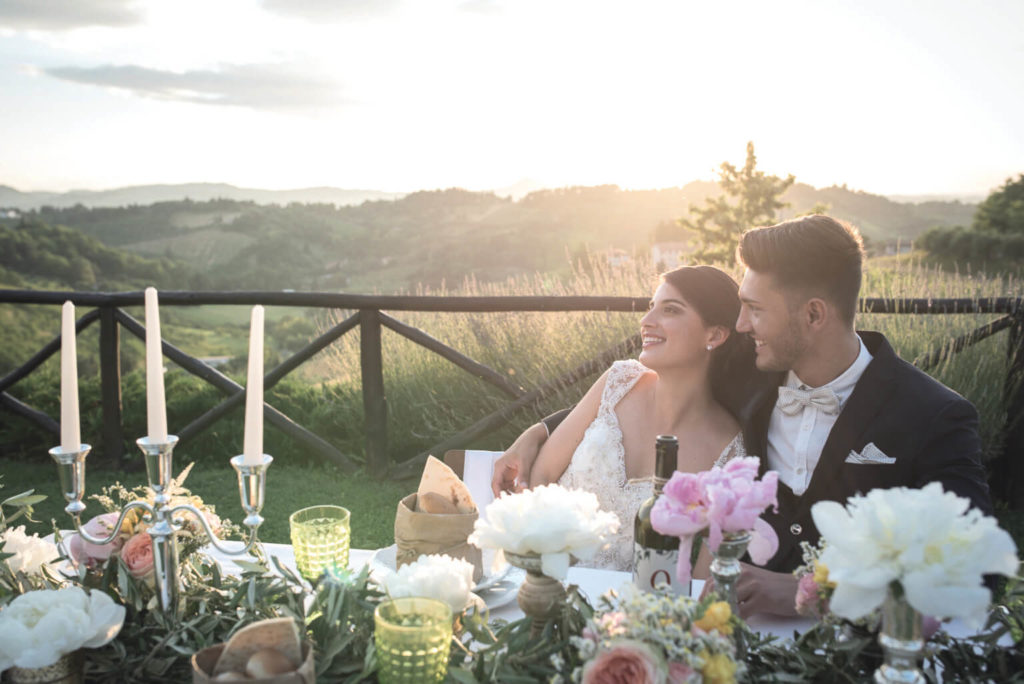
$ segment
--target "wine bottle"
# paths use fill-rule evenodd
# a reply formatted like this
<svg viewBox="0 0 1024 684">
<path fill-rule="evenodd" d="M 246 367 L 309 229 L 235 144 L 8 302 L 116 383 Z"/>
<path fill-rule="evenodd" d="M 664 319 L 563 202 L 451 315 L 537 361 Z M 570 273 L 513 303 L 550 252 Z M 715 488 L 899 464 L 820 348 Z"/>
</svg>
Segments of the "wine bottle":
<svg viewBox="0 0 1024 684">
<path fill-rule="evenodd" d="M 651 511 L 668 480 L 677 467 L 678 439 L 671 435 L 659 435 L 656 440 L 656 456 L 653 495 L 642 504 L 636 513 L 634 525 L 633 582 L 642 591 L 653 592 L 662 584 L 668 585 L 673 595 L 690 595 L 690 586 L 680 586 L 676 578 L 676 572 L 679 550 L 679 538 L 661 534 L 654 529 L 651 522 Z"/>
</svg>

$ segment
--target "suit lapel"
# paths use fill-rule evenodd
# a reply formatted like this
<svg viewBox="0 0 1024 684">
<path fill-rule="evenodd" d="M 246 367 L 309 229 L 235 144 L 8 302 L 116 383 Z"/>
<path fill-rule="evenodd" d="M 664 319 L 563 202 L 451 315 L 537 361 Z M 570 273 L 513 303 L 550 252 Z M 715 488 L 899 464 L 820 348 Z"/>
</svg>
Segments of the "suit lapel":
<svg viewBox="0 0 1024 684">
<path fill-rule="evenodd" d="M 801 499 L 801 512 L 804 513 L 815 502 L 823 500 L 835 500 L 835 493 L 842 491 L 839 481 L 842 476 L 843 464 L 856 443 L 858 438 L 870 425 L 873 418 L 881 409 L 884 403 L 880 398 L 888 395 L 888 387 L 893 382 L 896 355 L 883 336 L 877 333 L 863 332 L 860 334 L 873 358 L 861 376 L 828 436 L 808 487 Z"/>
<path fill-rule="evenodd" d="M 743 409 L 741 415 L 741 423 L 743 427 L 744 441 L 747 453 L 751 455 L 756 455 L 760 460 L 760 474 L 763 475 L 767 469 L 767 433 L 772 411 L 777 400 L 779 386 L 785 378 L 785 373 L 764 373 L 751 400 Z"/>
</svg>

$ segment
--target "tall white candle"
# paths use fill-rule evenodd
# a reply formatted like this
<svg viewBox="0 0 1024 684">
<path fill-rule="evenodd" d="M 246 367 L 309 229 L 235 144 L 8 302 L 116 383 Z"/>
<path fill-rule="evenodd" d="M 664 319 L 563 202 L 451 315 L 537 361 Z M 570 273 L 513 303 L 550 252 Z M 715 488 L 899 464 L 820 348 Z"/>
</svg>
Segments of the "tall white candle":
<svg viewBox="0 0 1024 684">
<path fill-rule="evenodd" d="M 244 435 L 243 463 L 247 465 L 255 465 L 262 462 L 263 448 L 263 383 L 264 309 L 260 304 L 252 308 L 249 346 L 248 371 L 246 390 L 246 405 Z"/>
<path fill-rule="evenodd" d="M 163 361 L 157 290 L 151 287 L 145 290 L 146 361 L 147 399 L 148 435 L 150 439 L 159 442 L 165 442 L 167 438 L 167 428 L 163 368 Z"/>
<path fill-rule="evenodd" d="M 77 354 L 75 320 L 75 308 L 72 302 L 66 301 L 62 308 L 61 347 L 61 446 L 64 451 L 78 451 L 81 447 L 78 387 L 77 376 Z"/>
</svg>

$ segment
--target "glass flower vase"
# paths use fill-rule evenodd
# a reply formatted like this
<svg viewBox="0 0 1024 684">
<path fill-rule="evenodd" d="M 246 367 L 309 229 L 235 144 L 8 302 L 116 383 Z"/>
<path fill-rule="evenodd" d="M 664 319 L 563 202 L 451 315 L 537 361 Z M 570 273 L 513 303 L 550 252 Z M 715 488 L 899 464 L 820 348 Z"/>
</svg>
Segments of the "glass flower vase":
<svg viewBox="0 0 1024 684">
<path fill-rule="evenodd" d="M 722 540 L 717 550 L 711 551 L 713 559 L 709 568 L 714 582 L 715 590 L 723 600 L 727 601 L 734 615 L 739 615 L 737 602 L 736 585 L 741 572 L 741 568 L 739 560 L 745 553 L 752 536 L 748 530 L 742 532 L 724 532 Z"/>
<path fill-rule="evenodd" d="M 922 616 L 907 601 L 900 587 L 891 585 L 881 609 L 882 623 L 878 639 L 884 655 L 883 664 L 875 672 L 874 681 L 878 684 L 925 684 L 925 679 L 919 667 L 924 645 L 922 633 Z"/>
<path fill-rule="evenodd" d="M 532 619 L 531 637 L 538 637 L 548 619 L 557 616 L 566 597 L 566 590 L 561 582 L 543 574 L 541 567 L 541 558 L 539 554 L 514 554 L 505 550 L 505 557 L 507 562 L 526 571 L 526 578 L 518 592 L 518 603 L 524 614 Z"/>
</svg>

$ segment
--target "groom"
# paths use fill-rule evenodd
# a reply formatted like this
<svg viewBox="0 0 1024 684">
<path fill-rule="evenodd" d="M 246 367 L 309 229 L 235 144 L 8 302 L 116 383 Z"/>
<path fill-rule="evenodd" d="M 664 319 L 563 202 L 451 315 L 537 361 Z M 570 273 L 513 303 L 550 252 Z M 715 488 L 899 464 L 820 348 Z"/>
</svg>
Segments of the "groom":
<svg viewBox="0 0 1024 684">
<path fill-rule="evenodd" d="M 975 408 L 967 400 L 898 357 L 881 333 L 855 331 L 854 322 L 861 282 L 863 251 L 861 238 L 856 228 L 826 216 L 812 215 L 745 232 L 736 253 L 746 270 L 739 292 L 742 305 L 735 329 L 754 340 L 758 373 L 733 410 L 742 423 L 747 452 L 761 458 L 762 468 L 779 472 L 778 510 L 764 514 L 779 536 L 779 552 L 763 567 L 746 565 L 736 588 L 742 616 L 758 613 L 793 614 L 796 582 L 791 573 L 802 562 L 800 542 L 816 543 L 819 535 L 810 514 L 811 505 L 822 500 L 845 502 L 848 497 L 876 488 L 919 487 L 935 480 L 988 515 L 991 511 Z M 528 429 L 496 463 L 493 486 L 497 490 L 514 488 L 516 481 L 526 481 L 534 459 L 549 432 L 563 416 L 559 413 Z"/>
</svg>

